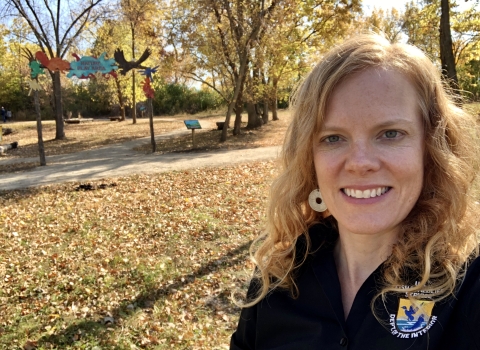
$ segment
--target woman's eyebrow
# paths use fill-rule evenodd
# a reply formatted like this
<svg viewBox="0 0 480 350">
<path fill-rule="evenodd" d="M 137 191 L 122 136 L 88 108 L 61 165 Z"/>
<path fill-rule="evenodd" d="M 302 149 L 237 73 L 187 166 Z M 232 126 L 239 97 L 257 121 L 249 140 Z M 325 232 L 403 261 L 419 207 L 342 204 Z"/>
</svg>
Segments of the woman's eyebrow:
<svg viewBox="0 0 480 350">
<path fill-rule="evenodd" d="M 412 126 L 416 123 L 413 120 L 405 118 L 399 118 L 389 119 L 389 120 L 378 123 L 373 125 L 373 128 L 383 128 L 402 125 L 407 125 Z M 330 131 L 342 131 L 349 128 L 347 127 L 349 126 L 332 124 L 325 123 L 323 127 L 321 128 L 320 132 Z"/>
</svg>

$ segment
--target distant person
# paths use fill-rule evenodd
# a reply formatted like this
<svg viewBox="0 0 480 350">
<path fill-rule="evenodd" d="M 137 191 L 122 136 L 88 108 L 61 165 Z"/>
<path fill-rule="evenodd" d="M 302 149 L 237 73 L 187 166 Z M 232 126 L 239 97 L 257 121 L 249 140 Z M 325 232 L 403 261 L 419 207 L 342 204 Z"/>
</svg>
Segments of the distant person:
<svg viewBox="0 0 480 350">
<path fill-rule="evenodd" d="M 6 123 L 6 111 L 4 107 L 2 105 L 0 112 L 2 118 L 4 123 Z"/>
<path fill-rule="evenodd" d="M 7 120 L 11 121 L 12 116 L 12 112 L 9 110 L 7 110 L 6 113 Z"/>
<path fill-rule="evenodd" d="M 304 81 L 293 98 L 294 113 L 282 150 L 282 169 L 271 190 L 265 233 L 252 247 L 256 267 L 236 331 L 231 338 L 231 349 L 342 349 L 359 350 L 480 349 L 480 259 L 478 255 L 479 212 L 477 175 L 479 163 L 475 118 L 457 107 L 442 82 L 440 70 L 417 48 L 404 44 L 393 44 L 379 35 L 355 36 L 327 53 Z"/>
</svg>

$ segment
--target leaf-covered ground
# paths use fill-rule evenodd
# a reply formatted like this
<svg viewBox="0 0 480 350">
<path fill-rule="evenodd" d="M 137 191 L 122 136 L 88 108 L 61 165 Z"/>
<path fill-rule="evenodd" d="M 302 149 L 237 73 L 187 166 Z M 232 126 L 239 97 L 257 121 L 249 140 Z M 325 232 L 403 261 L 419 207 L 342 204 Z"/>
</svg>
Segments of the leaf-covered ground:
<svg viewBox="0 0 480 350">
<path fill-rule="evenodd" d="M 115 121 L 97 120 L 92 122 L 77 124 L 65 124 L 65 130 L 66 139 L 62 140 L 55 140 L 55 125 L 54 121 L 42 121 L 42 129 L 45 152 L 47 156 L 72 153 L 104 146 L 112 144 L 149 136 L 150 134 L 148 119 L 144 118 L 137 120 L 137 124 L 132 124 L 131 120 L 120 122 Z M 11 128 L 13 133 L 2 137 L 2 144 L 18 141 L 18 148 L 7 151 L 2 158 L 15 158 L 38 157 L 38 138 L 36 126 L 36 122 L 12 122 L 1 125 L 5 128 Z M 159 134 L 178 129 L 182 127 L 182 121 L 171 118 L 164 120 L 157 118 L 154 123 L 156 132 Z"/>
<path fill-rule="evenodd" d="M 276 168 L 274 162 L 259 162 L 232 167 L 213 168 L 111 179 L 84 184 L 74 183 L 17 191 L 0 192 L 0 240 L 0 349 L 227 349 L 230 336 L 236 326 L 239 310 L 230 298 L 232 292 L 244 288 L 252 267 L 248 259 L 248 246 L 261 230 L 269 184 Z"/>
<path fill-rule="evenodd" d="M 234 137 L 230 128 L 227 142 L 219 143 L 221 131 L 216 130 L 215 122 L 224 120 L 225 112 L 211 112 L 198 115 L 179 115 L 154 118 L 154 132 L 156 136 L 175 130 L 186 129 L 183 120 L 188 119 L 198 119 L 204 129 L 196 131 L 197 148 L 204 150 L 223 148 L 232 149 L 280 145 L 291 118 L 290 111 L 280 110 L 278 114 L 280 120 L 274 122 L 270 120 L 268 124 L 254 130 L 245 130 L 246 123 L 242 123 L 242 133 Z M 55 121 L 43 121 L 42 126 L 45 151 L 46 156 L 73 153 L 97 148 L 131 140 L 150 136 L 149 118 L 139 118 L 136 125 L 130 120 L 122 122 L 102 120 L 78 124 L 65 124 L 65 130 L 66 140 L 55 140 Z M 7 151 L 0 159 L 38 157 L 38 140 L 36 122 L 12 122 L 1 125 L 5 128 L 11 128 L 13 133 L 2 137 L 1 145 L 18 141 L 18 148 Z M 188 151 L 192 149 L 192 140 L 191 135 L 157 143 L 157 151 L 161 153 L 176 151 Z M 0 165 L 0 173 L 25 170 L 39 165 L 38 161 L 15 165 Z M 137 148 L 138 151 L 150 153 L 152 148 L 148 138 L 142 146 Z M 247 120 L 245 115 L 242 120 Z"/>
<path fill-rule="evenodd" d="M 249 130 L 246 128 L 247 122 L 241 124 L 241 134 L 233 136 L 233 129 L 228 129 L 228 136 L 226 142 L 219 142 L 222 131 L 215 129 L 208 129 L 197 130 L 195 134 L 196 150 L 204 151 L 218 149 L 236 149 L 275 146 L 283 144 L 285 133 L 291 120 L 291 115 L 289 111 L 282 110 L 278 112 L 279 120 L 275 121 L 271 121 L 257 129 Z M 178 152 L 193 151 L 192 135 L 184 135 L 172 139 L 157 141 L 156 149 L 158 153 Z M 152 148 L 150 142 L 146 142 L 141 146 L 134 149 L 141 152 L 150 153 Z"/>
</svg>

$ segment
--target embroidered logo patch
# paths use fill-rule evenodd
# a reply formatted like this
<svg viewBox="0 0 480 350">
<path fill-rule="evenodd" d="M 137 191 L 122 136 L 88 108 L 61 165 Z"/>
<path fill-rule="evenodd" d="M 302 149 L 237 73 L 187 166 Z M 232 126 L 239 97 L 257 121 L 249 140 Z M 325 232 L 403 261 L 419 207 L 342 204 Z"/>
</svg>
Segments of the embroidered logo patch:
<svg viewBox="0 0 480 350">
<path fill-rule="evenodd" d="M 426 333 L 436 321 L 437 317 L 432 315 L 432 312 L 435 302 L 431 301 L 421 300 L 412 301 L 408 299 L 401 298 L 399 301 L 399 306 L 396 315 L 391 313 L 390 318 L 391 333 L 400 338 L 416 338 Z"/>
</svg>

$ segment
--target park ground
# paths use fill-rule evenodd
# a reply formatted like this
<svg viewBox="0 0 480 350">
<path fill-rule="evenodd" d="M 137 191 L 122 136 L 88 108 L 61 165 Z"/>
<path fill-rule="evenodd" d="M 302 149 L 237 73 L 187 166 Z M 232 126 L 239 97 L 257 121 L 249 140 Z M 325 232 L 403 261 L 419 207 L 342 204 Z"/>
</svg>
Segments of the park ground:
<svg viewBox="0 0 480 350">
<path fill-rule="evenodd" d="M 42 126 L 45 151 L 47 156 L 76 153 L 87 150 L 92 150 L 111 145 L 136 139 L 144 139 L 143 143 L 134 150 L 140 153 L 151 153 L 152 149 L 150 138 L 149 119 L 140 117 L 134 125 L 130 118 L 123 122 L 113 122 L 107 119 L 98 119 L 93 122 L 77 124 L 65 124 L 66 139 L 62 140 L 55 140 L 55 121 L 43 121 Z M 242 133 L 234 138 L 230 128 L 227 142 L 219 143 L 221 131 L 217 129 L 215 122 L 224 121 L 225 112 L 221 111 L 216 111 L 193 116 L 187 115 L 179 115 L 164 117 L 154 117 L 154 124 L 155 136 L 178 130 L 186 130 L 183 120 L 197 118 L 202 126 L 202 130 L 196 130 L 195 136 L 196 142 L 196 151 L 207 151 L 219 149 L 231 149 L 254 148 L 280 145 L 290 120 L 290 113 L 286 111 L 279 111 L 279 121 L 270 122 L 258 129 L 252 130 L 245 130 L 246 123 L 242 123 Z M 10 143 L 15 141 L 19 142 L 19 148 L 8 151 L 0 160 L 0 173 L 26 170 L 39 166 L 38 153 L 38 142 L 36 126 L 36 122 L 16 122 L 1 124 L 5 128 L 12 128 L 15 132 L 4 136 L 0 144 Z M 157 140 L 157 154 L 192 151 L 192 139 L 191 134 L 187 133 L 167 140 Z"/>
<path fill-rule="evenodd" d="M 201 168 L 163 173 L 116 177 L 81 183 L 75 182 L 10 191 L 0 191 L 0 245 L 0 349 L 226 349 L 237 322 L 240 310 L 232 300 L 232 293 L 244 294 L 253 267 L 248 258 L 248 246 L 261 232 L 269 186 L 278 166 L 273 160 L 229 166 Z M 131 119 L 121 123 L 107 121 L 70 125 L 66 129 L 67 141 L 53 141 L 54 123 L 45 123 L 44 134 L 47 155 L 76 152 L 138 137 L 147 137 L 137 152 L 151 152 L 147 120 L 140 119 L 138 125 L 131 125 Z M 222 121 L 222 115 L 208 115 L 198 118 L 201 123 L 210 126 L 197 134 L 200 148 L 204 151 L 220 148 L 251 148 L 281 144 L 289 119 L 288 112 L 282 112 L 278 122 L 270 122 L 259 129 L 245 132 L 239 137 L 230 136 L 228 143 L 218 145 L 219 131 L 214 130 L 214 121 Z M 21 171 L 39 165 L 23 163 L 22 159 L 35 156 L 36 132 L 34 122 L 6 124 L 17 130 L 11 137 L 20 141 L 20 148 L 14 153 L 0 160 L 0 168 L 2 172 Z M 172 151 L 191 152 L 191 139 L 188 134 L 157 145 L 158 156 Z M 184 116 L 154 119 L 157 134 L 184 127 Z M 18 159 L 19 163 L 1 166 L 3 159 Z"/>
<path fill-rule="evenodd" d="M 232 294 L 243 295 L 253 266 L 248 258 L 248 246 L 261 233 L 269 186 L 278 169 L 276 161 L 262 161 L 233 165 L 109 178 L 82 183 L 75 182 L 0 192 L 0 320 L 0 349 L 227 349 L 230 336 L 237 324 L 240 308 L 233 303 Z M 147 137 L 138 152 L 150 152 L 147 120 L 139 120 L 138 125 L 105 121 L 66 127 L 67 141 L 53 141 L 53 125 L 45 124 L 46 155 L 81 151 L 139 137 Z M 284 112 L 278 122 L 271 122 L 258 130 L 246 131 L 239 138 L 230 137 L 227 144 L 218 144 L 219 132 L 210 127 L 199 133 L 202 149 L 259 147 L 281 144 L 289 119 L 288 112 Z M 11 136 L 20 140 L 20 149 L 6 158 L 19 160 L 26 168 L 39 165 L 22 163 L 22 157 L 33 156 L 36 142 L 33 123 Z M 191 141 L 187 135 L 158 145 L 158 157 L 167 152 L 191 152 Z M 156 118 L 155 129 L 160 133 L 183 127 L 184 115 L 169 118 Z M 206 125 L 222 119 L 221 115 L 205 115 L 198 119 Z M 3 165 L 0 159 L 0 172 L 25 171 L 12 165 Z M 25 136 L 28 131 L 32 139 L 27 142 Z"/>
</svg>

